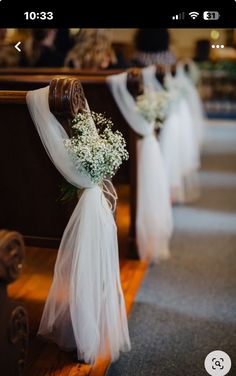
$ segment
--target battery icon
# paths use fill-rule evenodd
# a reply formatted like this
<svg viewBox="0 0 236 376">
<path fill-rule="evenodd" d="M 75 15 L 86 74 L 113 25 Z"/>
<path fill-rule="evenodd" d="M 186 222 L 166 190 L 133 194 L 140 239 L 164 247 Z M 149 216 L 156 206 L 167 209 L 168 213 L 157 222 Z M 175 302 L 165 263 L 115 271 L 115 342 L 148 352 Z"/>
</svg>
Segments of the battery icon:
<svg viewBox="0 0 236 376">
<path fill-rule="evenodd" d="M 217 11 L 205 11 L 203 14 L 204 21 L 205 20 L 218 20 L 220 16 L 219 12 Z"/>
</svg>

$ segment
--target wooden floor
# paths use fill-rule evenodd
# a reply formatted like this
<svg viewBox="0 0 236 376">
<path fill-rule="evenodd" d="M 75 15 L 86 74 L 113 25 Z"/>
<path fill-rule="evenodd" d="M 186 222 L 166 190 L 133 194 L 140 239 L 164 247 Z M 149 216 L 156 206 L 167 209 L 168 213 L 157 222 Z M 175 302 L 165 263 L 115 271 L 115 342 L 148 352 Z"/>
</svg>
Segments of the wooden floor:
<svg viewBox="0 0 236 376">
<path fill-rule="evenodd" d="M 13 298 L 24 302 L 27 308 L 29 314 L 30 340 L 29 353 L 26 372 L 26 376 L 83 376 L 87 375 L 92 376 L 103 376 L 109 364 L 109 359 L 98 359 L 95 365 L 91 366 L 84 364 L 79 364 L 76 357 L 76 353 L 67 353 L 62 351 L 55 345 L 45 343 L 36 337 L 37 331 L 44 305 L 52 279 L 57 250 L 51 249 L 28 247 L 26 251 L 26 258 L 21 277 L 13 284 L 9 286 L 9 295 Z M 147 264 L 137 260 L 127 260 L 123 259 L 120 263 L 121 271 L 121 280 L 124 293 L 127 311 L 129 314 L 136 294 L 143 279 Z M 128 208 L 127 204 L 120 204 L 118 208 L 116 217 L 118 225 L 119 239 L 120 247 L 124 250 L 127 238 L 129 221 Z M 122 254 L 126 253 L 123 250 Z"/>
</svg>

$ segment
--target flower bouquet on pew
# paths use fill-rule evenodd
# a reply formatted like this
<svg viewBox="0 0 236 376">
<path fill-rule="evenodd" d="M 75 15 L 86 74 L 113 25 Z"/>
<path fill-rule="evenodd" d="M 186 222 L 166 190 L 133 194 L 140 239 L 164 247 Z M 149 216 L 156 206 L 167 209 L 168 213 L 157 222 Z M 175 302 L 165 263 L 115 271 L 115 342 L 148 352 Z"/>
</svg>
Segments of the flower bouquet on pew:
<svg viewBox="0 0 236 376">
<path fill-rule="evenodd" d="M 178 77 L 174 77 L 169 74 L 167 74 L 164 78 L 164 86 L 167 91 L 170 99 L 170 103 L 178 103 L 179 100 L 183 97 L 187 97 L 188 95 L 188 91 L 184 82 Z"/>
<path fill-rule="evenodd" d="M 128 153 L 126 149 L 126 143 L 122 134 L 118 131 L 113 132 L 112 129 L 113 124 L 111 120 L 106 118 L 102 114 L 88 111 L 84 111 L 75 116 L 73 123 L 73 136 L 69 139 L 65 140 L 64 143 L 74 164 L 79 171 L 89 175 L 94 183 L 101 183 L 105 179 L 113 177 L 123 161 L 128 159 Z M 96 128 L 91 120 L 91 115 L 96 126 Z"/>
<path fill-rule="evenodd" d="M 122 134 L 118 131 L 113 132 L 112 128 L 114 124 L 111 120 L 106 118 L 103 114 L 85 110 L 77 115 L 72 122 L 73 135 L 70 139 L 66 139 L 64 143 L 74 164 L 79 171 L 89 175 L 94 183 L 101 183 L 105 179 L 112 178 L 124 160 L 128 160 L 129 155 L 126 149 L 126 143 Z M 61 192 L 60 201 L 65 202 L 78 196 L 78 189 L 65 180 L 61 187 Z M 91 121 L 91 115 L 96 127 L 96 129 Z"/>
<path fill-rule="evenodd" d="M 158 92 L 150 90 L 145 90 L 145 92 L 137 97 L 136 100 L 137 111 L 142 114 L 143 117 L 150 123 L 155 123 L 155 130 L 160 129 L 166 117 L 169 105 L 170 94 L 165 91 Z"/>
</svg>

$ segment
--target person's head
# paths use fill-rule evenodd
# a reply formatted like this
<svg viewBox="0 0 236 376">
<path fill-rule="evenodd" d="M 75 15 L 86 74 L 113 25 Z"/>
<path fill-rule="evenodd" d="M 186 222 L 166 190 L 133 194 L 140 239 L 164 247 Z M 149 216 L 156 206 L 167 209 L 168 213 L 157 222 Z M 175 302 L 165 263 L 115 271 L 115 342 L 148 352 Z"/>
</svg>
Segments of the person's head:
<svg viewBox="0 0 236 376">
<path fill-rule="evenodd" d="M 139 29 L 136 34 L 135 37 L 134 44 L 135 42 L 135 47 L 137 51 L 146 52 L 160 52 L 168 50 L 169 46 L 169 33 L 167 29 Z"/>
<path fill-rule="evenodd" d="M 77 42 L 75 46 L 69 53 L 66 59 L 66 65 L 72 65 L 78 68 L 98 68 L 102 69 L 106 68 L 111 64 L 116 63 L 116 57 L 112 47 L 108 29 L 81 29 L 77 39 Z"/>
<path fill-rule="evenodd" d="M 135 44 L 134 61 L 135 65 L 142 66 L 140 67 L 151 65 L 160 65 L 164 67 L 174 65 L 176 61 L 176 58 L 172 51 L 169 49 L 169 45 L 170 39 L 168 29 L 139 29 L 135 35 L 134 44 Z"/>
<path fill-rule="evenodd" d="M 35 44 L 42 45 L 52 46 L 56 36 L 57 31 L 55 30 L 57 29 L 32 29 L 32 38 Z"/>
<path fill-rule="evenodd" d="M 24 51 L 26 59 L 29 65 L 34 65 L 34 64 L 38 59 L 41 54 L 42 50 L 44 47 L 53 48 L 56 35 L 57 31 L 56 29 L 44 29 L 40 28 L 42 29 L 33 29 L 32 28 L 30 37 L 24 44 Z"/>
</svg>

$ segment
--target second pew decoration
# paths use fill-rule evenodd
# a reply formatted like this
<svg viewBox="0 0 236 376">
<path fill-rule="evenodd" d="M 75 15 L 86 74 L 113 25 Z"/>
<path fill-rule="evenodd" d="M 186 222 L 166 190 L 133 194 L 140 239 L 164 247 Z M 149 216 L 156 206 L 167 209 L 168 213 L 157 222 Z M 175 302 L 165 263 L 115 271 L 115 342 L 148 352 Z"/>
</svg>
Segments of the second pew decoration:
<svg viewBox="0 0 236 376">
<path fill-rule="evenodd" d="M 113 132 L 112 129 L 113 123 L 102 114 L 85 110 L 77 114 L 73 121 L 73 136 L 69 139 L 65 139 L 65 145 L 75 165 L 79 172 L 83 172 L 89 175 L 94 183 L 100 183 L 104 179 L 113 177 L 123 161 L 128 159 L 128 153 L 126 149 L 126 143 L 122 134 L 118 131 Z M 92 115 L 93 122 L 90 120 Z"/>
<path fill-rule="evenodd" d="M 171 206 L 169 195 L 169 190 L 160 148 L 155 132 L 155 121 L 162 121 L 164 109 L 167 103 L 166 96 L 151 94 L 153 108 L 150 109 L 149 94 L 146 93 L 136 101 L 135 94 L 133 97 L 127 87 L 128 74 L 125 72 L 120 74 L 107 77 L 108 83 L 115 100 L 121 112 L 128 124 L 139 137 L 136 143 L 137 161 L 137 180 L 136 178 L 137 190 L 136 229 L 138 250 L 140 258 L 149 262 L 158 262 L 169 257 L 169 241 L 173 230 Z"/>
<path fill-rule="evenodd" d="M 136 101 L 137 111 L 150 123 L 154 123 L 155 129 L 157 129 L 161 127 L 166 117 L 169 105 L 169 101 L 170 97 L 168 93 L 164 91 L 157 92 L 153 90 L 145 90 L 143 94 L 137 96 Z"/>
</svg>

